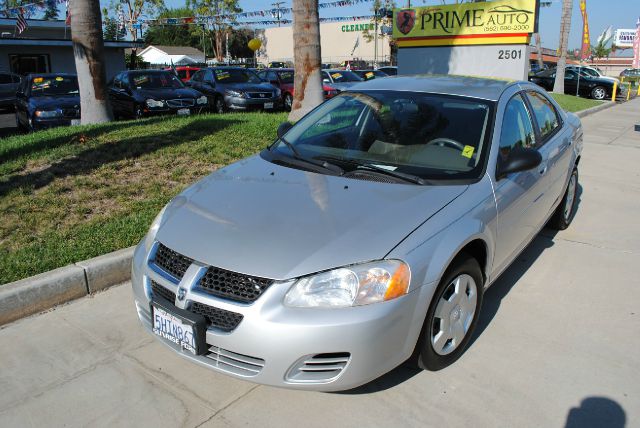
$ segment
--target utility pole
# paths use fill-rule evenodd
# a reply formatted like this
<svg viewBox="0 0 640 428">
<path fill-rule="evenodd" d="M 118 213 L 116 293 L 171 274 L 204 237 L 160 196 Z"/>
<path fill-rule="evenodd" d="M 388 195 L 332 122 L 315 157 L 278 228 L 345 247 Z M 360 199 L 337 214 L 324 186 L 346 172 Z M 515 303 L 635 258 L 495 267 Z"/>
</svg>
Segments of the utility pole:
<svg viewBox="0 0 640 428">
<path fill-rule="evenodd" d="M 281 5 L 285 3 L 283 1 L 279 1 L 277 2 L 272 3 L 272 6 L 274 6 L 276 10 L 276 18 L 278 23 L 278 27 L 280 27 L 281 23 L 280 21 L 281 17 Z"/>
</svg>

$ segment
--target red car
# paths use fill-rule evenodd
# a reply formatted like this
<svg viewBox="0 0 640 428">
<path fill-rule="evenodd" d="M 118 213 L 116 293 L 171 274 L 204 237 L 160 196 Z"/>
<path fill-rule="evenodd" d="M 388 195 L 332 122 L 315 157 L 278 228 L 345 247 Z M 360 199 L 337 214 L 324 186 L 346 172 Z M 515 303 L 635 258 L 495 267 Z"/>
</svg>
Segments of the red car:
<svg viewBox="0 0 640 428">
<path fill-rule="evenodd" d="M 289 68 L 280 68 L 276 69 L 271 69 L 263 70 L 257 73 L 262 80 L 270 83 L 281 90 L 284 108 L 288 111 L 290 111 L 292 106 L 294 90 L 294 70 Z M 325 100 L 333 97 L 339 93 L 337 89 L 327 84 L 323 84 L 323 88 Z"/>
<path fill-rule="evenodd" d="M 174 67 L 177 74 L 177 75 L 183 83 L 186 83 L 191 77 L 196 72 L 200 70 L 200 68 L 199 67 L 187 66 L 177 66 L 179 67 Z M 173 70 L 170 66 L 164 69 L 167 70 Z"/>
</svg>

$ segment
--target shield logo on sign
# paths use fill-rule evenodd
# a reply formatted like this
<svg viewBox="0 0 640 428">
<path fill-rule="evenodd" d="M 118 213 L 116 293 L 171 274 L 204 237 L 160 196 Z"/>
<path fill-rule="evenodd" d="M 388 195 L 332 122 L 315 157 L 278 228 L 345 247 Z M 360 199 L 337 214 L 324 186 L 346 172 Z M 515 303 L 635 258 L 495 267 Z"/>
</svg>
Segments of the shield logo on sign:
<svg viewBox="0 0 640 428">
<path fill-rule="evenodd" d="M 414 9 L 403 9 L 398 12 L 396 16 L 396 25 L 398 29 L 401 33 L 406 35 L 411 31 L 414 26 L 416 13 Z"/>
</svg>

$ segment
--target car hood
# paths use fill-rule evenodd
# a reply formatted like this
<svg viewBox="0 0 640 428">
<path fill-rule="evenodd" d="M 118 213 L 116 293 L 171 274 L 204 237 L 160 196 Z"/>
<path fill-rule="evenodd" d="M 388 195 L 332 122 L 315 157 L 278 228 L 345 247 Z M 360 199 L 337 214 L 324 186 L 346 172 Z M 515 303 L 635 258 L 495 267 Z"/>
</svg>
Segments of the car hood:
<svg viewBox="0 0 640 428">
<path fill-rule="evenodd" d="M 260 92 L 264 91 L 273 92 L 275 89 L 275 87 L 269 83 L 223 83 L 219 84 L 225 89 L 240 91 L 249 92 Z"/>
<path fill-rule="evenodd" d="M 168 88 L 164 89 L 158 88 L 160 89 L 137 89 L 134 91 L 135 95 L 145 99 L 149 99 L 150 98 L 158 100 L 162 100 L 182 98 L 191 99 L 199 97 L 201 94 L 197 91 L 193 89 L 189 88 L 182 88 L 174 89 Z"/>
<path fill-rule="evenodd" d="M 29 99 L 29 103 L 32 108 L 37 109 L 46 109 L 51 110 L 57 108 L 80 108 L 80 100 L 79 96 L 47 96 L 43 97 L 33 97 Z"/>
<path fill-rule="evenodd" d="M 416 228 L 466 190 L 468 185 L 438 186 L 380 183 L 312 173 L 273 164 L 256 155 L 217 171 L 187 189 L 169 204 L 156 237 L 164 245 L 199 262 L 246 274 L 275 279 L 288 279 L 340 266 L 382 258 Z"/>
</svg>

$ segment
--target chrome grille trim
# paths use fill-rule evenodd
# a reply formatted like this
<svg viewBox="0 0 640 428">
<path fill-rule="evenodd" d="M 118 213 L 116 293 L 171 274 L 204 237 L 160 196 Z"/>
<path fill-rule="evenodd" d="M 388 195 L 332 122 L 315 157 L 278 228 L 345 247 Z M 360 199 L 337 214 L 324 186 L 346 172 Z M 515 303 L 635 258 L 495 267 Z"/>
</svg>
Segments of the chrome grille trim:
<svg viewBox="0 0 640 428">
<path fill-rule="evenodd" d="M 246 93 L 248 98 L 257 99 L 269 99 L 274 97 L 273 92 L 248 92 Z"/>
<path fill-rule="evenodd" d="M 305 356 L 292 365 L 288 371 L 285 378 L 288 382 L 297 383 L 324 383 L 332 381 L 341 375 L 348 365 L 351 357 L 350 353 L 327 353 Z"/>
<path fill-rule="evenodd" d="M 248 377 L 255 376 L 261 372 L 265 364 L 263 359 L 240 354 L 214 346 L 210 346 L 206 357 L 214 362 L 216 367 L 222 370 L 235 374 Z"/>
<path fill-rule="evenodd" d="M 170 99 L 172 100 L 167 100 L 166 102 L 168 106 L 174 108 L 179 108 L 192 107 L 196 104 L 194 99 Z"/>
</svg>

